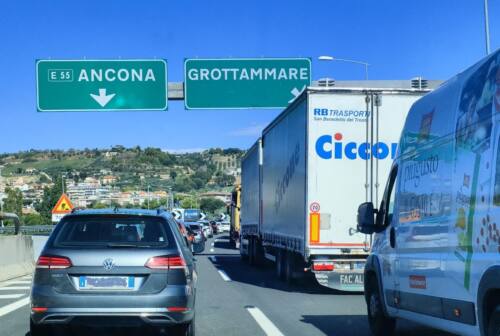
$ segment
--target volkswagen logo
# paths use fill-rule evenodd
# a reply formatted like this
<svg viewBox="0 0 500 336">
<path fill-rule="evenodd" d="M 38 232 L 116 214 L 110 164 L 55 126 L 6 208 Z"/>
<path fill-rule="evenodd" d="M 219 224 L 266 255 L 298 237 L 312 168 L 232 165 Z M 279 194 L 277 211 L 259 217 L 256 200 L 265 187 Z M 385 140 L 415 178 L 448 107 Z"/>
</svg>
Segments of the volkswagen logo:
<svg viewBox="0 0 500 336">
<path fill-rule="evenodd" d="M 114 268 L 115 264 L 113 259 L 112 258 L 108 258 L 103 261 L 103 266 L 105 270 L 110 270 Z"/>
</svg>

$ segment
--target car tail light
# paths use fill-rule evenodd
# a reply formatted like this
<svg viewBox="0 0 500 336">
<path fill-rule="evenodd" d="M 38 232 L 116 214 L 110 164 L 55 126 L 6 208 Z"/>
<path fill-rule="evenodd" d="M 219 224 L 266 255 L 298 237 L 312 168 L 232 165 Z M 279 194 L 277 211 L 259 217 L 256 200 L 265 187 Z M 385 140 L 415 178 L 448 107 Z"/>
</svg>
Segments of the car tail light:
<svg viewBox="0 0 500 336">
<path fill-rule="evenodd" d="M 39 257 L 37 261 L 36 268 L 53 269 L 63 269 L 68 268 L 72 266 L 72 263 L 70 259 L 66 257 L 54 256 L 43 256 L 43 255 Z"/>
<path fill-rule="evenodd" d="M 186 268 L 186 264 L 184 260 L 181 256 L 160 256 L 156 257 L 153 257 L 148 260 L 144 266 L 153 269 L 184 269 Z"/>
<path fill-rule="evenodd" d="M 313 270 L 316 271 L 332 271 L 334 270 L 334 266 L 332 262 L 326 262 L 321 261 L 317 262 L 314 262 L 313 265 Z"/>
<path fill-rule="evenodd" d="M 170 312 L 184 312 L 189 311 L 189 308 L 185 307 L 167 307 L 167 310 Z"/>
<path fill-rule="evenodd" d="M 44 307 L 32 307 L 32 311 L 35 313 L 40 313 L 48 311 L 48 308 Z"/>
</svg>

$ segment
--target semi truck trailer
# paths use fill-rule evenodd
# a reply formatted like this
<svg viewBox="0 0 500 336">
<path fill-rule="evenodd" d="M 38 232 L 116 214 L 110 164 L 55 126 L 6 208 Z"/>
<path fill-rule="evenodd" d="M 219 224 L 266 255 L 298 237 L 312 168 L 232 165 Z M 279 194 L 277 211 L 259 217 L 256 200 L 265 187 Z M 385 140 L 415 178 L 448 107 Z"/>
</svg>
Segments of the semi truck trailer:
<svg viewBox="0 0 500 336">
<path fill-rule="evenodd" d="M 344 291 L 363 291 L 363 269 L 371 244 L 371 237 L 356 231 L 356 216 L 359 203 L 371 201 L 377 204 L 383 192 L 381 186 L 385 185 L 392 160 L 395 156 L 401 129 L 411 105 L 428 91 L 419 89 L 384 89 L 309 87 L 267 126 L 258 140 L 242 159 L 241 214 L 240 253 L 243 259 L 255 265 L 260 265 L 267 259 L 275 263 L 277 276 L 288 282 L 293 281 L 300 273 L 313 272 L 320 285 Z M 426 120 L 422 120 L 422 128 L 427 127 Z"/>
</svg>

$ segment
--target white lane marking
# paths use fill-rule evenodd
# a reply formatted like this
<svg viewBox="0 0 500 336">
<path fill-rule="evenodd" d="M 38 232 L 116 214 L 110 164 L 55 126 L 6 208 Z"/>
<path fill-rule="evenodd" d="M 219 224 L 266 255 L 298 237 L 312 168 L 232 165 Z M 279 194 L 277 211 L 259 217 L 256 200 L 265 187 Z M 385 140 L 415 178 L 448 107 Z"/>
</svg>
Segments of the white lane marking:
<svg viewBox="0 0 500 336">
<path fill-rule="evenodd" d="M 30 299 L 31 298 L 27 297 L 20 300 L 14 302 L 10 304 L 0 308 L 0 317 L 1 317 L 22 307 L 29 304 L 30 303 Z"/>
<path fill-rule="evenodd" d="M 18 285 L 27 284 L 31 284 L 31 281 L 25 280 L 20 280 L 18 281 L 9 281 L 5 282 L 5 284 L 6 286 L 11 285 Z"/>
<path fill-rule="evenodd" d="M 218 272 L 223 279 L 223 280 L 227 282 L 232 281 L 230 278 L 226 273 L 226 272 L 222 270 L 218 270 Z"/>
<path fill-rule="evenodd" d="M 216 257 L 214 256 L 210 256 L 209 259 L 213 262 L 215 263 L 216 261 Z"/>
<path fill-rule="evenodd" d="M 30 287 L 28 286 L 13 286 L 9 287 L 0 287 L 0 291 L 17 290 L 23 290 L 30 289 Z"/>
<path fill-rule="evenodd" d="M 266 335 L 271 336 L 284 336 L 278 328 L 273 324 L 271 320 L 269 320 L 259 308 L 255 307 L 246 307 L 246 308 L 250 314 L 255 320 L 265 333 Z"/>
<path fill-rule="evenodd" d="M 21 278 L 22 279 L 32 279 L 32 276 L 30 275 L 28 275 Z"/>
<path fill-rule="evenodd" d="M 25 295 L 26 294 L 2 294 L 4 295 L 0 295 L 0 299 L 16 299 L 21 297 Z"/>
</svg>

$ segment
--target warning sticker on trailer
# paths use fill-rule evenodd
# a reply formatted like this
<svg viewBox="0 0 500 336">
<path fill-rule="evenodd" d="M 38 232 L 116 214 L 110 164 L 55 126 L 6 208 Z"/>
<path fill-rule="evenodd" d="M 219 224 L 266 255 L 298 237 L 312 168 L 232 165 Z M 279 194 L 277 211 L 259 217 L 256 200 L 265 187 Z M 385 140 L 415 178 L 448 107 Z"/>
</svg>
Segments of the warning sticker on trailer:
<svg viewBox="0 0 500 336">
<path fill-rule="evenodd" d="M 310 210 L 312 213 L 316 213 L 320 211 L 320 204 L 317 202 L 312 202 L 310 205 Z"/>
</svg>

